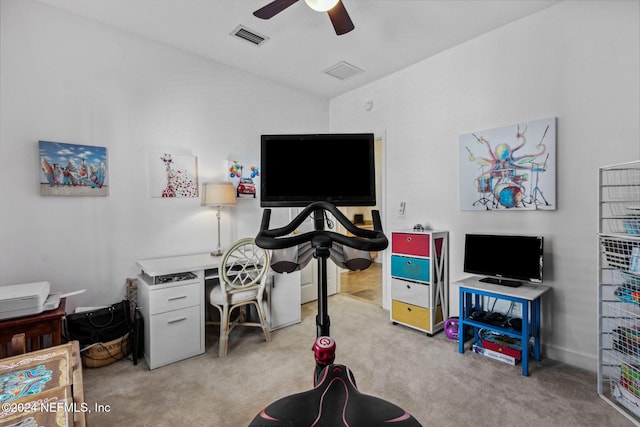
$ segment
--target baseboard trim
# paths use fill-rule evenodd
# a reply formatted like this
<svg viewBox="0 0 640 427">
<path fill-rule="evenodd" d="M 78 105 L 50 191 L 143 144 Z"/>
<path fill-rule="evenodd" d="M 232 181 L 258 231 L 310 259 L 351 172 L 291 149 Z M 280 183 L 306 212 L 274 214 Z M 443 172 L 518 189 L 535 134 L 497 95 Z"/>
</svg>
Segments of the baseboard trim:
<svg viewBox="0 0 640 427">
<path fill-rule="evenodd" d="M 597 357 L 591 354 L 587 354 L 573 351 L 565 348 L 547 344 L 543 346 L 543 354 L 550 359 L 556 360 L 566 364 L 593 372 L 597 372 Z"/>
</svg>

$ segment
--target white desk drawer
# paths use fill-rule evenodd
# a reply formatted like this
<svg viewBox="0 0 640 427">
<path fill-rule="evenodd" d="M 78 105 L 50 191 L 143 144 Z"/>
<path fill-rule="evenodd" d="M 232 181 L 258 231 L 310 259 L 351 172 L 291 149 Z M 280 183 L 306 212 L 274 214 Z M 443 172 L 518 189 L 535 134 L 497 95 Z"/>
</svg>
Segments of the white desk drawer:
<svg viewBox="0 0 640 427">
<path fill-rule="evenodd" d="M 429 285 L 392 278 L 391 283 L 391 299 L 418 306 L 430 308 L 430 289 Z"/>
<path fill-rule="evenodd" d="M 200 282 L 190 283 L 192 284 L 176 285 L 171 287 L 156 289 L 151 288 L 149 292 L 149 304 L 150 314 L 152 315 L 182 308 L 194 306 L 199 306 L 203 297 L 204 289 Z"/>
<path fill-rule="evenodd" d="M 150 318 L 150 326 L 154 334 L 150 342 L 151 369 L 173 362 L 204 352 L 200 333 L 204 320 L 201 316 L 200 306 L 195 306 L 187 308 L 154 315 Z"/>
</svg>

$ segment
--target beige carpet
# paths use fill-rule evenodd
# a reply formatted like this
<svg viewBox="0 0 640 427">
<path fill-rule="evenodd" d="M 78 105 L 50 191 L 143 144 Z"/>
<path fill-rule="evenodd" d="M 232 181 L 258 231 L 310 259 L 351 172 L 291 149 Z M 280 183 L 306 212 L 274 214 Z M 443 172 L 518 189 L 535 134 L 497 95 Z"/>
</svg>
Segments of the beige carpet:
<svg viewBox="0 0 640 427">
<path fill-rule="evenodd" d="M 409 411 L 425 426 L 629 426 L 634 424 L 597 396 L 596 375 L 550 360 L 532 363 L 530 377 L 521 376 L 521 366 L 511 366 L 467 352 L 459 355 L 456 343 L 440 333 L 433 337 L 390 322 L 388 311 L 343 294 L 329 297 L 329 311 L 331 318 L 331 334 L 337 341 L 337 362 L 349 366 L 354 372 L 360 391 L 389 400 Z M 112 426 L 246 426 L 263 407 L 277 398 L 311 388 L 314 364 L 311 349 L 315 335 L 315 304 L 303 305 L 303 323 L 273 332 L 273 341 L 267 343 L 258 329 L 238 329 L 232 334 L 227 358 L 217 358 L 216 331 L 207 330 L 207 352 L 203 355 L 150 371 L 142 360 L 135 367 L 131 361 L 124 360 L 102 368 L 84 370 L 85 397 L 91 409 L 96 404 L 107 407 L 109 411 L 89 413 L 88 420 L 89 427 Z"/>
</svg>

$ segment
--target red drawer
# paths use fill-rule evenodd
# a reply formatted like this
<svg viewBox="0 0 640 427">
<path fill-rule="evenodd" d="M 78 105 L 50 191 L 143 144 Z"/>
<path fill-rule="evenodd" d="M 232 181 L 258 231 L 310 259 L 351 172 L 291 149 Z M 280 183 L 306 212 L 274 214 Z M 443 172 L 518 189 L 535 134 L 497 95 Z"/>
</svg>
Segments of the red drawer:
<svg viewBox="0 0 640 427">
<path fill-rule="evenodd" d="M 400 254 L 412 255 L 428 257 L 430 256 L 430 235 L 426 234 L 398 233 L 392 233 L 392 252 Z"/>
</svg>

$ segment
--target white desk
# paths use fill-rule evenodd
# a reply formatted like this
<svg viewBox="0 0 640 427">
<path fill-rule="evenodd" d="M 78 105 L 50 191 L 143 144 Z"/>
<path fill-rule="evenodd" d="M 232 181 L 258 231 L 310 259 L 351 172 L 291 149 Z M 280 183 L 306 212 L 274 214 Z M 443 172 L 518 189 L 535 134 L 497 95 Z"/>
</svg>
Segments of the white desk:
<svg viewBox="0 0 640 427">
<path fill-rule="evenodd" d="M 137 260 L 136 263 L 142 271 L 138 278 L 138 303 L 144 319 L 144 356 L 151 370 L 155 368 L 204 353 L 205 349 L 205 299 L 204 290 L 205 280 L 218 277 L 218 269 L 222 257 L 216 257 L 206 253 Z M 267 315 L 271 331 L 301 322 L 300 281 L 300 272 L 283 275 L 273 275 L 266 290 L 268 306 Z M 164 281 L 172 275 L 191 272 L 194 277 L 183 280 Z"/>
<path fill-rule="evenodd" d="M 208 253 L 176 256 L 138 260 L 136 263 L 148 276 L 154 277 L 186 272 L 201 271 L 218 268 L 222 257 L 218 256 L 213 256 Z"/>
</svg>

